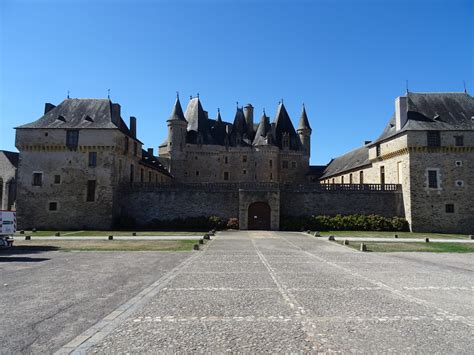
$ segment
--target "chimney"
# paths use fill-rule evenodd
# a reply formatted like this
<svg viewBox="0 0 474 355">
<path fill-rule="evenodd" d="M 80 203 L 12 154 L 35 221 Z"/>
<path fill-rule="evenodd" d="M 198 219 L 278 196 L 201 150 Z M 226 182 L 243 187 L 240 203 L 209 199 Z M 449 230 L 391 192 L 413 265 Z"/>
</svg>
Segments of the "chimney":
<svg viewBox="0 0 474 355">
<path fill-rule="evenodd" d="M 50 103 L 45 103 L 44 114 L 48 113 L 50 111 L 54 108 L 56 107 L 56 106 Z"/>
<path fill-rule="evenodd" d="M 253 130 L 254 123 L 253 116 L 253 107 L 249 102 L 244 108 L 244 114 L 249 132 L 252 132 Z"/>
<path fill-rule="evenodd" d="M 152 157 L 154 157 L 154 149 L 152 148 L 148 148 L 147 151 L 148 151 L 148 155 Z"/>
<path fill-rule="evenodd" d="M 119 104 L 115 103 L 111 103 L 111 109 L 112 121 L 116 126 L 120 128 L 121 107 Z"/>
<path fill-rule="evenodd" d="M 404 126 L 407 121 L 407 113 L 408 109 L 407 104 L 407 99 L 409 99 L 405 96 L 401 96 L 396 98 L 395 103 L 395 119 L 396 131 L 398 131 Z"/>
<path fill-rule="evenodd" d="M 136 129 L 137 121 L 136 117 L 132 116 L 130 116 L 130 132 L 132 137 L 134 138 L 138 137 L 136 135 Z"/>
</svg>

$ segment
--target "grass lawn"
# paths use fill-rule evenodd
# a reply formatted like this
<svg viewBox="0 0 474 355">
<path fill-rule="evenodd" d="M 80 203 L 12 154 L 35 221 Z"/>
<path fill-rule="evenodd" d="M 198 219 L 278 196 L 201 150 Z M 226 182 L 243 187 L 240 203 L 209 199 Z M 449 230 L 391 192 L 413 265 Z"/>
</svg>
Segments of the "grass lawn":
<svg viewBox="0 0 474 355">
<path fill-rule="evenodd" d="M 63 237 L 72 236 L 107 236 L 111 235 L 116 236 L 132 236 L 133 231 L 70 231 L 40 231 L 34 232 L 25 230 L 25 234 L 20 234 L 19 231 L 15 233 L 15 236 L 21 236 L 30 235 L 36 237 L 49 236 L 55 236 L 55 233 L 60 232 L 60 236 L 65 236 Z M 205 233 L 204 231 L 200 232 L 192 231 L 193 232 L 185 231 L 152 231 L 138 232 L 137 230 L 136 235 L 139 236 L 201 236 Z"/>
<path fill-rule="evenodd" d="M 397 234 L 399 238 L 423 238 L 423 239 L 427 237 L 431 239 L 448 239 L 452 238 L 457 239 L 466 239 L 469 237 L 467 235 L 457 234 L 428 233 L 402 232 L 395 232 L 373 231 L 320 231 L 321 236 L 326 236 L 333 235 L 336 237 L 359 237 L 382 238 L 394 238 L 394 235 Z M 311 233 L 314 234 L 314 232 Z"/>
<path fill-rule="evenodd" d="M 366 245 L 369 252 L 415 252 L 454 253 L 470 253 L 474 252 L 474 243 L 420 243 L 416 242 L 400 243 L 368 242 L 363 243 Z M 358 250 L 360 247 L 360 243 L 351 241 L 348 246 Z M 337 243 L 342 244 L 342 241 Z"/>
<path fill-rule="evenodd" d="M 30 248 L 33 251 L 49 250 L 70 251 L 191 251 L 197 242 L 192 240 L 164 241 L 143 241 L 139 240 L 135 241 L 121 241 L 115 240 L 111 241 L 105 240 L 97 241 L 93 240 L 79 241 L 70 240 L 72 241 L 62 240 L 57 241 L 47 240 L 33 240 L 29 241 L 15 241 L 12 249 L 5 252 L 12 254 L 19 251 L 27 253 Z"/>
</svg>

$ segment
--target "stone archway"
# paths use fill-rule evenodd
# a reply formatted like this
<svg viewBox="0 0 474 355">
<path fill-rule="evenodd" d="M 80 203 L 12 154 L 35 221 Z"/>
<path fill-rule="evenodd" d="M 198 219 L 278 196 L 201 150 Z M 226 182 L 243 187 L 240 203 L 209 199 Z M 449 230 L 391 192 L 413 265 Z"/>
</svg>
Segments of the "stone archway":
<svg viewBox="0 0 474 355">
<path fill-rule="evenodd" d="M 248 230 L 271 230 L 271 209 L 267 202 L 255 202 L 250 204 L 248 208 Z"/>
</svg>

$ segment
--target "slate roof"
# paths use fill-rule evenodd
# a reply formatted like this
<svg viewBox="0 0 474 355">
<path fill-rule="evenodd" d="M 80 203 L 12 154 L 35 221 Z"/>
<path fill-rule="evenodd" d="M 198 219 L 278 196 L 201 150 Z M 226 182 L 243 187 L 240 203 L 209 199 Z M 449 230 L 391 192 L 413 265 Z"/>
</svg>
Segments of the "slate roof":
<svg viewBox="0 0 474 355">
<path fill-rule="evenodd" d="M 210 128 L 207 115 L 202 106 L 200 101 L 198 97 L 195 98 L 192 98 L 189 102 L 184 115 L 188 123 L 187 130 L 188 131 L 187 138 L 188 143 L 196 144 L 199 140 L 203 144 L 214 144 L 212 137 L 210 133 Z"/>
<path fill-rule="evenodd" d="M 4 150 L 0 150 L 0 152 L 4 154 L 5 156 L 14 167 L 18 168 L 19 154 L 18 152 L 13 152 Z"/>
<path fill-rule="evenodd" d="M 298 125 L 298 130 L 303 129 L 307 129 L 311 130 L 311 129 L 307 115 L 304 104 L 303 107 L 302 112 Z"/>
<path fill-rule="evenodd" d="M 113 103 L 108 99 L 66 99 L 57 106 L 53 108 L 37 120 L 27 124 L 15 128 L 20 129 L 26 128 L 71 129 L 118 129 L 133 139 L 129 129 L 121 117 L 113 113 L 112 107 Z"/>
<path fill-rule="evenodd" d="M 411 130 L 474 130 L 474 98 L 466 93 L 408 93 L 407 108 L 407 123 L 398 131 L 396 131 L 395 122 L 395 114 L 392 115 L 388 123 L 381 134 L 376 140 L 349 152 L 331 161 L 325 170 L 324 174 L 321 178 L 329 177 L 343 172 L 370 165 L 368 157 L 368 148 L 380 142 L 391 138 L 401 133 Z"/>
<path fill-rule="evenodd" d="M 373 145 L 390 137 L 408 130 L 470 130 L 474 129 L 472 117 L 474 117 L 474 98 L 466 93 L 408 93 L 407 98 L 408 109 L 407 116 L 408 120 L 401 130 L 396 131 L 395 126 L 395 115 L 392 116 L 381 134 L 371 145 Z"/>
<path fill-rule="evenodd" d="M 272 144 L 271 135 L 269 137 L 268 134 L 272 132 L 271 131 L 271 126 L 268 118 L 265 113 L 263 113 L 260 122 L 256 131 L 255 137 L 252 144 L 255 146 L 270 145 Z"/>
<path fill-rule="evenodd" d="M 325 178 L 333 176 L 345 171 L 351 170 L 362 167 L 367 166 L 371 164 L 369 158 L 368 150 L 368 145 L 364 145 L 332 160 L 330 162 L 327 166 L 321 178 Z"/>
<path fill-rule="evenodd" d="M 140 163 L 157 171 L 167 176 L 172 177 L 172 175 L 168 172 L 167 168 L 163 164 L 162 160 L 158 159 L 158 157 L 148 153 L 148 151 L 142 149 L 142 158 L 140 161 Z"/>
<path fill-rule="evenodd" d="M 299 137 L 296 132 L 289 116 L 283 103 L 281 102 L 278 107 L 276 115 L 274 120 L 275 126 L 275 142 L 278 147 L 282 148 L 282 139 L 283 133 L 288 133 L 290 137 L 290 144 L 289 148 L 292 150 L 299 150 L 301 147 Z"/>
<path fill-rule="evenodd" d="M 319 178 L 323 175 L 324 172 L 327 167 L 326 165 L 315 165 L 313 166 L 309 166 L 309 169 L 307 174 L 305 175 L 310 176 L 312 176 L 318 179 Z"/>
<path fill-rule="evenodd" d="M 180 102 L 179 97 L 177 97 L 176 100 L 175 104 L 174 104 L 172 112 L 168 120 L 170 121 L 174 120 L 183 121 L 187 122 L 186 121 Z"/>
</svg>

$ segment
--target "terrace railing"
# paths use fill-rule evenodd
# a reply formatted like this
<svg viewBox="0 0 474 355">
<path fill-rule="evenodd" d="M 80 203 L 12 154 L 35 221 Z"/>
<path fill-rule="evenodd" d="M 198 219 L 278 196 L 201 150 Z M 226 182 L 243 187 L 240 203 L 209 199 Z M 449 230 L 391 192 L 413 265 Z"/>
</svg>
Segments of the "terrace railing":
<svg viewBox="0 0 474 355">
<path fill-rule="evenodd" d="M 238 191 L 239 189 L 248 190 L 257 190 L 262 191 L 269 190 L 298 191 L 309 192 L 328 191 L 326 192 L 337 191 L 356 191 L 379 192 L 392 192 L 401 191 L 401 185 L 397 184 L 330 184 L 308 183 L 303 184 L 289 183 L 275 183 L 265 182 L 225 183 L 151 183 L 145 182 L 143 183 L 126 183 L 122 185 L 123 190 L 140 191 L 172 191 L 185 190 L 208 191 Z"/>
</svg>

